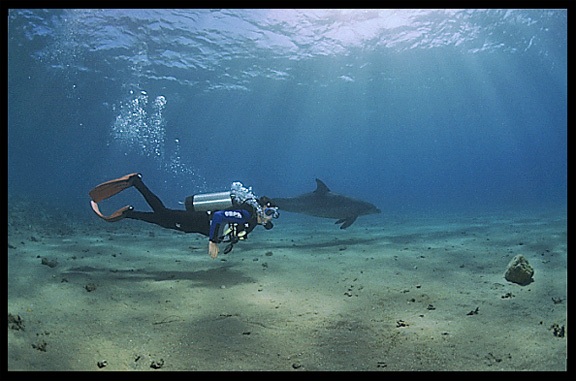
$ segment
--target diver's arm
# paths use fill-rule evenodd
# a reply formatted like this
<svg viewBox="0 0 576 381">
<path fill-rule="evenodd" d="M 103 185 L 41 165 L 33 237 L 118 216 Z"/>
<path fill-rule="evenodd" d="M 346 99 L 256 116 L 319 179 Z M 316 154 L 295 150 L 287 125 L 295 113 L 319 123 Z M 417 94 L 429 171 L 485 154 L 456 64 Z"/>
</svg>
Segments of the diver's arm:
<svg viewBox="0 0 576 381">
<path fill-rule="evenodd" d="M 215 242 L 209 241 L 209 251 L 210 257 L 214 259 L 217 257 L 219 250 L 218 246 Z"/>
<path fill-rule="evenodd" d="M 217 243 L 221 242 L 220 235 L 225 223 L 235 223 L 240 224 L 244 223 L 249 220 L 250 216 L 249 212 L 245 210 L 228 210 L 224 211 L 219 211 L 214 213 L 211 222 L 210 226 L 209 243 L 209 253 L 212 258 L 216 258 L 218 252 L 218 248 Z"/>
</svg>

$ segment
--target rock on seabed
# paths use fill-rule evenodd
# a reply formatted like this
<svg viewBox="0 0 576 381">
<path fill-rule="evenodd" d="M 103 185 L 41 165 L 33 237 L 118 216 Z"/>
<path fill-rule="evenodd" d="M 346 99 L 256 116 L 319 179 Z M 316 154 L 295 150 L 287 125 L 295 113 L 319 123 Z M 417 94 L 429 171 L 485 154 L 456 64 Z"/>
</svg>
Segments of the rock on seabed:
<svg viewBox="0 0 576 381">
<path fill-rule="evenodd" d="M 524 286 L 530 284 L 533 280 L 534 269 L 529 263 L 527 259 L 522 255 L 518 255 L 513 258 L 509 264 L 505 274 L 505 280 Z"/>
</svg>

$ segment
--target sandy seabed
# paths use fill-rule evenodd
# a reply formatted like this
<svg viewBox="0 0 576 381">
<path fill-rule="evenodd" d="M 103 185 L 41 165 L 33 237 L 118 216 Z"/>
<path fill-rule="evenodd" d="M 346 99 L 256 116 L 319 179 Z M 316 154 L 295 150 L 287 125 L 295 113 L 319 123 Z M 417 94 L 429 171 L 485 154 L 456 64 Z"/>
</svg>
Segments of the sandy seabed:
<svg viewBox="0 0 576 381">
<path fill-rule="evenodd" d="M 567 220 L 566 210 L 506 213 L 477 216 L 466 215 L 397 217 L 381 215 L 362 217 L 344 232 L 329 220 L 284 213 L 271 232 L 258 228 L 230 253 L 213 260 L 207 254 L 207 238 L 193 234 L 183 234 L 129 219 L 110 224 L 98 219 L 77 221 L 70 217 L 32 214 L 23 203 L 8 209 L 8 370 L 144 370 L 148 371 L 231 370 L 315 371 L 324 370 L 416 371 L 493 371 L 506 370 L 563 371 L 567 369 Z M 504 280 L 507 265 L 516 254 L 523 254 L 534 268 L 534 281 L 525 287 Z"/>
</svg>

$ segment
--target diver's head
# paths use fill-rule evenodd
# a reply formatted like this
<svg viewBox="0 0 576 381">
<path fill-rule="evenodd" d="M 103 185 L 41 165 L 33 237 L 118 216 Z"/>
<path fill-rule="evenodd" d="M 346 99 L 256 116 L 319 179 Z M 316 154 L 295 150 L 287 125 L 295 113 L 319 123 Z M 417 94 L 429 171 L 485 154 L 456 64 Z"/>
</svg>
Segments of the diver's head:
<svg viewBox="0 0 576 381">
<path fill-rule="evenodd" d="M 273 227 L 271 220 L 279 217 L 278 207 L 275 205 L 271 199 L 265 196 L 263 196 L 258 199 L 258 202 L 261 207 L 258 214 L 258 219 L 259 223 L 263 225 L 268 230 Z"/>
</svg>

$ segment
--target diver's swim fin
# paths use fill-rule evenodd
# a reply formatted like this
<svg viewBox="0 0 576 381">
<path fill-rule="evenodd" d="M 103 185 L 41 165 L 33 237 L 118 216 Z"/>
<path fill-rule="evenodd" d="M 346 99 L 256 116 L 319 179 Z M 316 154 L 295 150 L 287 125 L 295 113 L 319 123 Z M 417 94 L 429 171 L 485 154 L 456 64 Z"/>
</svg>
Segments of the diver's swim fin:
<svg viewBox="0 0 576 381">
<path fill-rule="evenodd" d="M 133 180 L 137 177 L 141 178 L 141 175 L 138 173 L 133 173 L 114 180 L 108 181 L 98 185 L 89 192 L 89 194 L 92 200 L 97 203 L 112 196 L 133 185 Z"/>
<path fill-rule="evenodd" d="M 103 183 L 97 186 L 89 192 L 91 200 L 91 206 L 94 212 L 101 218 L 109 222 L 115 222 L 125 217 L 125 212 L 134 208 L 131 206 L 126 206 L 118 210 L 109 216 L 104 216 L 100 211 L 97 203 L 118 193 L 127 188 L 131 187 L 135 178 L 141 178 L 141 175 L 137 173 L 132 173 L 117 179 Z"/>
<path fill-rule="evenodd" d="M 109 222 L 114 222 L 124 218 L 125 216 L 125 212 L 133 209 L 133 207 L 128 205 L 118 210 L 111 215 L 109 216 L 104 216 L 100 211 L 98 207 L 97 203 L 91 200 L 91 205 L 94 212 L 101 218 Z"/>
</svg>

